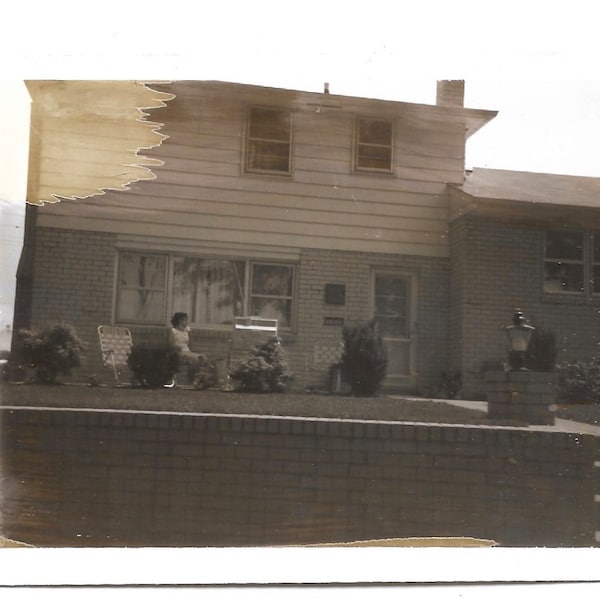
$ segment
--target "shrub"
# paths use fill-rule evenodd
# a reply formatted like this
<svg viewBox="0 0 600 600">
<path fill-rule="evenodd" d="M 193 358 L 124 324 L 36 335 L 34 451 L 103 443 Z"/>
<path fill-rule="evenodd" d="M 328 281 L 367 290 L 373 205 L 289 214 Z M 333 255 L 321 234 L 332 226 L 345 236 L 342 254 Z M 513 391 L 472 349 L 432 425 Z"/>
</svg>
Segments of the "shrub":
<svg viewBox="0 0 600 600">
<path fill-rule="evenodd" d="M 210 362 L 203 362 L 199 369 L 191 374 L 191 378 L 196 389 L 206 389 L 218 386 L 219 380 L 216 365 Z"/>
<path fill-rule="evenodd" d="M 371 396 L 376 394 L 380 388 L 386 375 L 387 365 L 387 353 L 382 338 L 379 333 L 376 322 L 374 320 L 344 327 L 343 332 L 344 346 L 341 359 L 341 367 L 343 376 L 350 386 L 352 395 L 359 396 Z"/>
<path fill-rule="evenodd" d="M 161 387 L 171 382 L 179 367 L 179 354 L 177 350 L 170 348 L 155 348 L 142 345 L 133 345 L 127 363 L 132 372 L 135 379 L 142 387 L 149 388 L 156 388 Z"/>
<path fill-rule="evenodd" d="M 441 381 L 438 389 L 436 393 L 436 397 L 447 399 L 454 399 L 460 397 L 462 390 L 462 377 L 460 372 L 451 373 L 443 372 L 441 374 Z"/>
<path fill-rule="evenodd" d="M 67 324 L 55 324 L 40 331 L 34 330 L 20 330 L 20 335 L 23 355 L 23 359 L 27 365 L 35 370 L 35 378 L 38 383 L 49 384 L 55 382 L 58 375 L 70 376 L 72 369 L 81 366 L 82 354 L 86 345 L 78 336 L 74 328 Z"/>
<path fill-rule="evenodd" d="M 292 375 L 288 368 L 284 350 L 278 338 L 273 337 L 261 345 L 255 347 L 250 353 L 247 359 L 238 365 L 231 374 L 231 379 L 238 383 L 240 391 L 257 393 L 274 392 L 281 392 L 285 390 L 286 383 L 291 379 Z"/>
<path fill-rule="evenodd" d="M 560 397 L 567 402 L 578 403 L 589 403 L 600 402 L 600 356 L 595 356 L 589 362 L 578 361 L 558 366 L 558 381 Z"/>
<path fill-rule="evenodd" d="M 546 331 L 540 328 L 536 328 L 533 332 L 529 346 L 524 358 L 524 366 L 528 369 L 533 371 L 550 372 L 555 370 L 557 354 L 556 337 L 552 331 Z"/>
</svg>

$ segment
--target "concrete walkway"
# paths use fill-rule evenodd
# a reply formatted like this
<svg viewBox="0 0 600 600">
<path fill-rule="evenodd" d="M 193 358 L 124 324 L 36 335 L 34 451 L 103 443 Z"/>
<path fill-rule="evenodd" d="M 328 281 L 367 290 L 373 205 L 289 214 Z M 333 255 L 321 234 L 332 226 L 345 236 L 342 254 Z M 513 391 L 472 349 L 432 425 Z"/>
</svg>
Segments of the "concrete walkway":
<svg viewBox="0 0 600 600">
<path fill-rule="evenodd" d="M 401 399 L 419 402 L 436 402 L 443 403 L 463 408 L 475 410 L 488 413 L 488 403 L 484 401 L 471 401 L 465 400 L 443 399 L 414 397 L 410 397 L 397 395 L 398 396 L 388 396 L 391 398 Z M 535 426 L 538 427 L 546 427 L 568 432 L 592 435 L 600 437 L 600 426 L 580 422 L 566 419 L 556 418 L 554 426 Z"/>
</svg>

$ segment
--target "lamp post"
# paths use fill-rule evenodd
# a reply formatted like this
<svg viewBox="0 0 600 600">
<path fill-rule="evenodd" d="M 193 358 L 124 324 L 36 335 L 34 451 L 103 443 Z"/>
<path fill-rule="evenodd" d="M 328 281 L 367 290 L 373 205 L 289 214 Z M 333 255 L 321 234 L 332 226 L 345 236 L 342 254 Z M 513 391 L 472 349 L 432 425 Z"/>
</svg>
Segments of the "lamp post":
<svg viewBox="0 0 600 600">
<path fill-rule="evenodd" d="M 533 332 L 536 328 L 525 323 L 526 319 L 520 309 L 516 309 L 513 316 L 512 324 L 506 327 L 506 331 L 509 343 L 509 348 L 510 352 L 509 361 L 512 370 L 527 370 L 524 365 L 525 355 L 530 343 Z"/>
</svg>

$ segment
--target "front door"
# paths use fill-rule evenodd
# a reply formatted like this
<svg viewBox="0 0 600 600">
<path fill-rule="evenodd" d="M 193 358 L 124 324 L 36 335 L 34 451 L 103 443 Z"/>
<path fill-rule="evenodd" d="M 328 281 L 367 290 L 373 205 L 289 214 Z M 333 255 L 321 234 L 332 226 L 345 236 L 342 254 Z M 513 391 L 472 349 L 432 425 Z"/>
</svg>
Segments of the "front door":
<svg viewBox="0 0 600 600">
<path fill-rule="evenodd" d="M 404 389 L 413 388 L 416 382 L 415 362 L 416 348 L 416 339 L 414 321 L 414 317 L 416 313 L 416 288 L 413 275 L 388 272 L 373 272 L 372 295 L 373 316 L 377 323 L 388 353 L 388 367 L 384 388 L 391 389 Z"/>
</svg>

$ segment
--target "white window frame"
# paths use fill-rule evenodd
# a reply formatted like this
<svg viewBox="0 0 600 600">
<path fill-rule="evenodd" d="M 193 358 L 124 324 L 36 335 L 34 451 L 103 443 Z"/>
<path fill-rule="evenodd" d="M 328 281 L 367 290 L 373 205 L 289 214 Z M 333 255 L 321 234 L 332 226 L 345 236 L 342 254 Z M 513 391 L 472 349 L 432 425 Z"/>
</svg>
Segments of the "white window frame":
<svg viewBox="0 0 600 600">
<path fill-rule="evenodd" d="M 594 293 L 594 267 L 600 267 L 600 261 L 594 262 L 594 237 L 597 236 L 600 243 L 600 232 L 593 232 L 577 229 L 570 229 L 563 232 L 556 230 L 549 230 L 544 232 L 543 247 L 542 282 L 542 287 L 544 294 L 549 297 L 565 297 L 584 298 L 588 299 L 593 298 L 600 298 L 600 291 Z M 573 290 L 549 290 L 546 286 L 545 271 L 547 263 L 563 263 L 567 265 L 581 265 L 582 269 L 583 285 L 583 289 L 579 291 Z M 547 237 L 548 233 L 576 233 L 582 235 L 582 256 L 581 260 L 576 259 L 547 257 L 546 253 L 547 249 Z"/>
<path fill-rule="evenodd" d="M 292 172 L 293 136 L 293 122 L 291 110 L 285 107 L 256 105 L 248 108 L 247 115 L 246 138 L 245 144 L 244 169 L 244 173 L 264 174 L 282 176 L 291 176 Z M 261 110 L 278 112 L 286 115 L 289 123 L 289 134 L 287 142 L 279 139 L 265 137 L 251 136 L 252 114 L 253 110 Z M 250 146 L 253 141 L 280 144 L 282 145 L 287 144 L 288 148 L 287 169 L 268 169 L 250 166 L 251 155 Z"/>
<path fill-rule="evenodd" d="M 118 251 L 116 266 L 116 274 L 113 315 L 115 323 L 129 323 L 135 325 L 146 325 L 150 326 L 154 325 L 163 324 L 158 320 L 154 321 L 141 319 L 125 320 L 121 319 L 119 315 L 119 305 L 122 288 L 120 284 L 121 271 L 123 256 L 125 255 L 162 257 L 166 260 L 164 277 L 163 278 L 163 284 L 161 289 L 163 293 L 162 310 L 164 313 L 169 301 L 170 290 L 169 288 L 170 258 L 168 254 L 162 252 L 158 252 L 122 249 Z M 152 291 L 158 291 L 158 288 Z"/>
<path fill-rule="evenodd" d="M 394 157 L 394 145 L 395 133 L 394 120 L 387 118 L 364 116 L 357 116 L 355 122 L 354 151 L 354 171 L 359 172 L 389 174 L 393 173 Z M 391 132 L 389 145 L 385 144 L 377 144 L 370 142 L 361 141 L 360 134 L 360 126 L 362 121 L 380 122 L 389 124 Z M 360 165 L 360 151 L 361 147 L 384 148 L 389 149 L 390 158 L 389 163 L 389 167 L 383 168 L 369 167 Z"/>
<path fill-rule="evenodd" d="M 247 308 L 251 307 L 253 298 L 269 298 L 281 300 L 290 300 L 290 309 L 289 326 L 277 325 L 281 329 L 291 329 L 294 321 L 294 317 L 296 290 L 295 286 L 296 278 L 296 266 L 290 263 L 285 263 L 269 261 L 254 260 L 249 262 L 248 267 L 246 296 Z M 286 296 L 263 294 L 257 294 L 253 293 L 252 286 L 254 275 L 254 266 L 266 266 L 283 267 L 288 268 L 291 272 L 291 296 Z"/>
<path fill-rule="evenodd" d="M 114 296 L 114 307 L 113 311 L 115 323 L 148 326 L 167 325 L 173 312 L 178 309 L 173 304 L 174 274 L 175 259 L 183 257 L 190 258 L 200 258 L 245 262 L 245 267 L 243 297 L 242 301 L 245 307 L 245 312 L 249 312 L 253 296 L 290 300 L 290 320 L 289 325 L 278 325 L 279 330 L 290 332 L 294 330 L 298 300 L 297 295 L 297 264 L 290 261 L 278 261 L 274 260 L 246 258 L 237 256 L 218 256 L 210 254 L 180 253 L 167 253 L 119 248 L 117 258 L 117 273 Z M 122 256 L 127 254 L 145 256 L 160 256 L 166 259 L 166 267 L 163 302 L 163 317 L 161 321 L 124 320 L 119 318 L 120 278 L 120 268 Z M 255 266 L 268 266 L 285 267 L 290 269 L 292 278 L 291 291 L 291 296 L 256 295 L 252 293 L 252 286 L 253 270 Z M 228 330 L 232 325 L 197 323 L 189 323 L 192 328 L 200 330 Z M 254 316 L 248 314 L 240 316 Z"/>
</svg>

